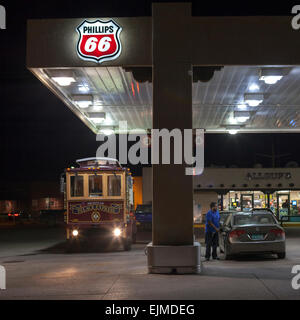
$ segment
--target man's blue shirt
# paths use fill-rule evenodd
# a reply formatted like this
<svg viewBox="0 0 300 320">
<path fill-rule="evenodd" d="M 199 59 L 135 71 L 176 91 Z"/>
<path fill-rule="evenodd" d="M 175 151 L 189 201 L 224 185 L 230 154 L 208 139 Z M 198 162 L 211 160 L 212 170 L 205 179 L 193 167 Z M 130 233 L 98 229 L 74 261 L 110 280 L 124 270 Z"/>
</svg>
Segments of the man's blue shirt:
<svg viewBox="0 0 300 320">
<path fill-rule="evenodd" d="M 209 210 L 206 215 L 206 226 L 205 231 L 208 232 L 216 232 L 214 228 L 208 224 L 209 220 L 216 228 L 219 228 L 220 226 L 220 222 L 219 224 L 220 219 L 220 215 L 218 210 L 215 212 L 214 212 L 211 210 Z"/>
</svg>

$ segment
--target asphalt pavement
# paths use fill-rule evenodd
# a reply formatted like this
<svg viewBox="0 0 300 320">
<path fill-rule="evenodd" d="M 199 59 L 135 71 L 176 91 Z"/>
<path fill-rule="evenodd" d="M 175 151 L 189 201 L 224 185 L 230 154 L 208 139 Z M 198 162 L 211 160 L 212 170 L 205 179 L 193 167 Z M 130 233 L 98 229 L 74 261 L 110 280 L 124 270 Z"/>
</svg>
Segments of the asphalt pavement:
<svg viewBox="0 0 300 320">
<path fill-rule="evenodd" d="M 292 289 L 291 282 L 293 276 L 291 272 L 293 265 L 300 265 L 300 228 L 290 228 L 287 232 L 287 259 L 279 260 L 274 256 L 270 255 L 262 256 L 247 256 L 228 261 L 223 260 L 215 261 L 203 262 L 203 272 L 198 275 L 155 275 L 147 273 L 147 258 L 144 251 L 146 244 L 151 238 L 151 233 L 141 233 L 138 238 L 139 243 L 133 245 L 132 251 L 124 252 L 121 247 L 115 246 L 106 247 L 99 245 L 83 247 L 75 253 L 65 253 L 65 233 L 63 228 L 28 228 L 26 229 L 0 229 L 0 264 L 6 268 L 7 278 L 7 290 L 0 290 L 0 299 L 54 300 L 59 299 L 75 300 L 80 299 L 147 299 L 244 299 L 300 299 L 300 290 Z M 204 245 L 201 252 L 204 256 Z"/>
</svg>

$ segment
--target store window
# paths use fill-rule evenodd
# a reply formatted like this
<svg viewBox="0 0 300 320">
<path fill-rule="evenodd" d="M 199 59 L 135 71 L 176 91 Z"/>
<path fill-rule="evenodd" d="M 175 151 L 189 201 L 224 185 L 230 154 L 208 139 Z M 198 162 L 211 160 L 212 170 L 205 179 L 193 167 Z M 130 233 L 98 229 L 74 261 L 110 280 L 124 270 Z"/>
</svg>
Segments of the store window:
<svg viewBox="0 0 300 320">
<path fill-rule="evenodd" d="M 224 210 L 224 201 L 221 199 L 223 198 L 222 195 L 218 194 L 218 202 L 217 200 L 218 204 L 218 210 L 220 211 Z"/>
<path fill-rule="evenodd" d="M 228 193 L 224 195 L 223 198 L 223 209 L 224 211 L 228 211 L 229 209 L 229 195 Z"/>
<path fill-rule="evenodd" d="M 289 201 L 290 196 L 289 191 L 279 191 L 278 193 L 277 191 L 276 208 L 276 213 L 279 219 L 281 220 L 285 217 L 287 217 L 289 216 L 290 206 L 290 199 Z"/>
<path fill-rule="evenodd" d="M 268 206 L 268 202 L 267 195 L 260 191 L 231 191 L 229 192 L 223 196 L 223 210 L 226 211 L 242 211 L 240 210 L 247 211 L 251 210 L 250 211 L 254 208 L 267 208 Z"/>
<path fill-rule="evenodd" d="M 272 193 L 274 194 L 270 194 L 270 209 L 276 214 L 277 214 L 276 209 L 277 204 L 276 199 L 276 193 Z"/>
<path fill-rule="evenodd" d="M 103 179 L 102 175 L 91 175 L 93 176 L 89 176 L 89 197 L 99 197 L 103 196 Z"/>
<path fill-rule="evenodd" d="M 108 196 L 120 196 L 121 194 L 121 175 L 109 175 L 108 178 Z"/>
<path fill-rule="evenodd" d="M 247 193 L 245 194 L 241 194 L 240 203 L 241 209 L 240 207 L 241 211 L 249 211 L 253 210 L 253 207 L 254 197 L 253 193 Z"/>
<path fill-rule="evenodd" d="M 82 197 L 84 195 L 83 190 L 83 176 L 71 176 L 70 186 L 71 192 L 71 197 Z"/>
<path fill-rule="evenodd" d="M 229 194 L 229 210 L 232 211 L 239 211 L 241 207 L 240 206 L 240 192 L 232 191 L 230 191 Z"/>
<path fill-rule="evenodd" d="M 260 191 L 254 191 L 254 208 L 266 208 L 268 207 L 267 202 L 267 195 Z"/>
<path fill-rule="evenodd" d="M 290 215 L 293 216 L 300 217 L 300 192 L 298 191 L 291 191 L 290 194 L 291 205 L 290 210 Z"/>
</svg>

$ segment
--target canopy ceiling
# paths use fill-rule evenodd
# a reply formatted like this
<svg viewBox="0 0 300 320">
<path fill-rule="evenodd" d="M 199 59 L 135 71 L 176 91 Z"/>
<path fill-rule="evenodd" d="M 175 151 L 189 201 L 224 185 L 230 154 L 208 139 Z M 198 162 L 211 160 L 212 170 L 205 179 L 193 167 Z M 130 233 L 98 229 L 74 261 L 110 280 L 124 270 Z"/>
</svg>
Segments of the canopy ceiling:
<svg viewBox="0 0 300 320">
<path fill-rule="evenodd" d="M 227 132 L 231 129 L 236 129 L 240 132 L 288 132 L 300 130 L 300 67 L 290 66 L 279 67 L 283 70 L 283 78 L 274 84 L 267 84 L 259 79 L 259 72 L 264 68 L 268 68 L 272 66 L 226 66 L 215 72 L 213 77 L 210 81 L 193 83 L 193 128 L 203 128 L 208 132 Z M 49 69 L 35 68 L 30 70 L 57 95 L 93 132 L 97 133 L 104 129 L 109 129 L 117 131 L 118 121 L 127 121 L 128 129 L 141 129 L 150 130 L 152 126 L 152 82 L 139 82 L 135 80 L 132 73 L 120 67 L 82 67 L 80 68 Z M 263 101 L 255 108 L 244 103 L 246 93 L 261 95 Z M 62 86 L 53 79 L 64 77 L 74 78 L 68 86 Z M 80 101 L 89 100 L 90 106 L 85 108 L 80 107 Z"/>
</svg>

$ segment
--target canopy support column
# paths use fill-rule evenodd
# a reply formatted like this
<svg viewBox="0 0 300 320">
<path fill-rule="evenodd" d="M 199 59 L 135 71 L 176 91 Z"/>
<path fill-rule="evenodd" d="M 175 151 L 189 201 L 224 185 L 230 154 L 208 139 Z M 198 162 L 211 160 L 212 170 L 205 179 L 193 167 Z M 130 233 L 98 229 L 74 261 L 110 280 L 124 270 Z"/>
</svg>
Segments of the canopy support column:
<svg viewBox="0 0 300 320">
<path fill-rule="evenodd" d="M 153 8 L 153 129 L 165 129 L 170 131 L 176 128 L 181 130 L 183 142 L 183 129 L 192 129 L 192 66 L 190 58 L 190 42 L 189 37 L 191 14 L 191 4 L 161 4 L 154 3 Z M 171 157 L 171 164 L 153 164 L 153 242 L 148 245 L 148 267 L 150 273 L 196 273 L 200 271 L 200 243 L 194 243 L 193 226 L 193 176 L 186 175 L 186 164 L 174 164 L 174 144 L 171 143 L 170 153 Z M 160 146 L 160 152 L 164 151 Z M 184 163 L 183 151 L 182 158 Z"/>
</svg>

